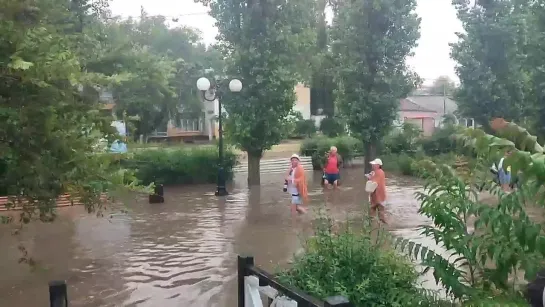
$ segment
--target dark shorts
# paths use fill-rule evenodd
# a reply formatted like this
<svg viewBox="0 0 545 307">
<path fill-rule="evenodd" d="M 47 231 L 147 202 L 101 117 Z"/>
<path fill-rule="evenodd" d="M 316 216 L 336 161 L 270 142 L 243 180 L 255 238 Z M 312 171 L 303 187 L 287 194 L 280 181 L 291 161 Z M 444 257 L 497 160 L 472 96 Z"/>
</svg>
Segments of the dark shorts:
<svg viewBox="0 0 545 307">
<path fill-rule="evenodd" d="M 340 179 L 339 173 L 335 173 L 331 174 L 327 173 L 325 175 L 325 180 L 326 180 L 331 184 L 332 184 Z"/>
</svg>

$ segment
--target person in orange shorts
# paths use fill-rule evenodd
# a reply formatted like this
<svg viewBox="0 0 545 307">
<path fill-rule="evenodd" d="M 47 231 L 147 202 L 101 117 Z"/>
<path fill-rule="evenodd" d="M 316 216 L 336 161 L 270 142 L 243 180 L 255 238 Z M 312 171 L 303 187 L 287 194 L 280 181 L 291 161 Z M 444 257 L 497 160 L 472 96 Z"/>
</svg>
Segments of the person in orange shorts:
<svg viewBox="0 0 545 307">
<path fill-rule="evenodd" d="M 373 170 L 370 174 L 366 174 L 367 179 L 374 182 L 378 185 L 376 188 L 370 195 L 370 215 L 373 220 L 378 212 L 379 220 L 386 225 L 387 223 L 385 216 L 385 208 L 384 204 L 386 199 L 385 173 L 382 168 L 382 160 L 377 158 L 370 162 Z"/>
</svg>

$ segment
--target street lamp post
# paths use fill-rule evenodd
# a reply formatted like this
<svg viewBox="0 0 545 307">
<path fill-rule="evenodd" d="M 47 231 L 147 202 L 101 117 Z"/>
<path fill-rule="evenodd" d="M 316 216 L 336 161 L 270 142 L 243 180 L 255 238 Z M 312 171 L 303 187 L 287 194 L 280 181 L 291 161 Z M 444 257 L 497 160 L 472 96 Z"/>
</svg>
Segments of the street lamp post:
<svg viewBox="0 0 545 307">
<path fill-rule="evenodd" d="M 219 111 L 218 118 L 219 141 L 218 143 L 219 159 L 217 181 L 217 189 L 215 193 L 216 196 L 224 196 L 228 195 L 226 188 L 226 181 L 224 169 L 223 135 L 222 118 L 222 98 L 223 90 L 218 81 L 214 82 L 213 89 L 213 95 L 211 98 L 205 94 L 211 89 L 211 81 L 204 77 L 202 77 L 197 80 L 197 88 L 201 91 L 202 97 L 205 101 L 214 102 L 217 98 Z M 228 85 L 230 92 L 240 92 L 242 89 L 242 84 L 240 80 L 236 79 L 232 79 Z"/>
</svg>

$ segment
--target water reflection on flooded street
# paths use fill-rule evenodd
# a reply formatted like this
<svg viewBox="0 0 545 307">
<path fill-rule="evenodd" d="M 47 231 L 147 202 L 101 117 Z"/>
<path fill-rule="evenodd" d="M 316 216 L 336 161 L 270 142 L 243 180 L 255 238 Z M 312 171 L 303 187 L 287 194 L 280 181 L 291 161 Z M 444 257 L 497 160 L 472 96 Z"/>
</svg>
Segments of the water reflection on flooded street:
<svg viewBox="0 0 545 307">
<path fill-rule="evenodd" d="M 49 280 L 64 279 L 69 283 L 70 306 L 164 306 L 236 306 L 236 254 L 254 255 L 257 264 L 271 271 L 284 264 L 300 247 L 300 237 L 311 230 L 311 215 L 300 216 L 294 225 L 290 216 L 288 195 L 281 192 L 284 174 L 262 175 L 262 187 L 249 191 L 237 182 L 247 181 L 243 174 L 230 189 L 231 195 L 222 200 L 213 196 L 214 186 L 173 187 L 165 189 L 166 203 L 149 205 L 146 198 L 124 200 L 130 209 L 128 214 L 115 214 L 110 217 L 99 218 L 86 214 L 81 207 L 61 208 L 59 220 L 52 224 L 35 223 L 29 226 L 19 239 L 10 234 L 7 227 L 0 228 L 1 259 L 0 266 L 0 300 L 3 306 L 31 307 L 46 306 L 48 301 L 47 284 Z M 333 217 L 340 220 L 360 216 L 366 209 L 367 196 L 364 191 L 363 169 L 343 170 L 341 191 L 322 191 L 319 173 L 314 173 L 310 188 L 311 208 L 315 209 L 324 203 Z M 388 210 L 392 231 L 405 237 L 420 239 L 415 227 L 431 222 L 417 214 L 418 204 L 413 194 L 420 187 L 412 179 L 389 177 L 388 182 Z M 27 266 L 16 264 L 19 254 L 17 240 L 21 240 L 35 258 L 40 261 L 41 269 L 30 273 Z"/>
</svg>

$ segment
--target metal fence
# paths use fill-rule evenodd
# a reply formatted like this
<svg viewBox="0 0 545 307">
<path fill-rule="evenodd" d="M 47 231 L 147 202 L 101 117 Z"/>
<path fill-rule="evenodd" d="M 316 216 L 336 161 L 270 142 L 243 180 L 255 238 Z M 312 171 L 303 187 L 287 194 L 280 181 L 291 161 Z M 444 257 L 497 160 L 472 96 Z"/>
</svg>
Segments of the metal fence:
<svg viewBox="0 0 545 307">
<path fill-rule="evenodd" d="M 309 295 L 300 290 L 294 288 L 280 283 L 273 275 L 258 267 L 254 263 L 254 257 L 244 257 L 238 256 L 237 266 L 238 274 L 238 307 L 254 307 L 252 306 L 246 306 L 245 301 L 246 278 L 253 276 L 258 279 L 260 288 L 271 288 L 277 291 L 275 294 L 267 294 L 268 307 L 277 296 L 284 296 L 289 298 L 297 303 L 297 307 L 354 307 L 344 296 L 335 296 L 326 298 L 325 301 L 320 300 Z M 68 302 L 67 285 L 65 281 L 53 281 L 49 283 L 49 289 L 50 307 L 68 307 Z"/>
<path fill-rule="evenodd" d="M 354 307 L 344 296 L 335 296 L 327 298 L 323 301 L 309 295 L 300 290 L 280 283 L 273 275 L 258 267 L 254 263 L 254 258 L 238 256 L 237 262 L 238 278 L 238 307 L 254 307 L 252 306 L 246 306 L 245 301 L 246 277 L 255 276 L 259 281 L 259 288 L 262 289 L 266 287 L 270 287 L 278 291 L 274 295 L 266 294 L 269 307 L 275 297 L 279 295 L 285 296 L 296 302 L 297 302 L 297 307 Z"/>
</svg>

